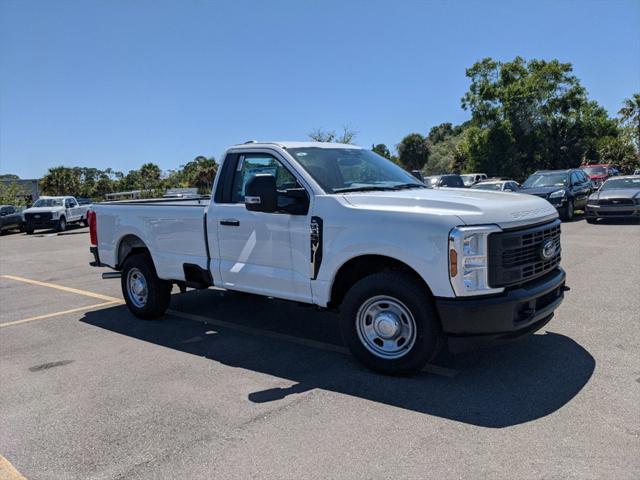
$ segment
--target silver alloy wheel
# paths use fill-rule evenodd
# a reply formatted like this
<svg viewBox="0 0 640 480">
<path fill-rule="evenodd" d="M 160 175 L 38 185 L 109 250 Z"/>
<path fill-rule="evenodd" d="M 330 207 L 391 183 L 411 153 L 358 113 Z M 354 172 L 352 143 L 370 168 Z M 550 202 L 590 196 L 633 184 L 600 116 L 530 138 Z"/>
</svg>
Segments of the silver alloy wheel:
<svg viewBox="0 0 640 480">
<path fill-rule="evenodd" d="M 59 221 L 59 227 L 60 231 L 65 231 L 66 229 L 66 221 L 64 217 L 62 217 Z"/>
<path fill-rule="evenodd" d="M 385 296 L 376 296 L 367 300 L 358 310 L 356 320 L 356 328 L 359 339 L 365 348 L 371 353 L 380 358 L 389 360 L 400 358 L 408 353 L 415 343 L 417 330 L 415 320 L 409 309 L 401 302 L 393 297 Z"/>
<path fill-rule="evenodd" d="M 128 296 L 132 303 L 138 308 L 142 308 L 147 304 L 148 293 L 147 282 L 144 276 L 140 270 L 136 268 L 133 268 L 128 271 L 126 284 Z"/>
</svg>

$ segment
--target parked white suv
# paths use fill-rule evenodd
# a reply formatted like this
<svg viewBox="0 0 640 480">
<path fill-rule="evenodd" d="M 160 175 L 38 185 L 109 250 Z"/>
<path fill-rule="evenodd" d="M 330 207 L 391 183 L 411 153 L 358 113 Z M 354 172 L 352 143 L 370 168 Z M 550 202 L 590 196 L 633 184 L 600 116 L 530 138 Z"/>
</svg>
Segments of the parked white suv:
<svg viewBox="0 0 640 480">
<path fill-rule="evenodd" d="M 58 231 L 64 231 L 69 224 L 78 223 L 83 223 L 86 227 L 88 224 L 87 215 L 90 205 L 79 205 L 75 197 L 69 196 L 50 197 L 46 196 L 42 196 L 35 202 L 31 208 L 24 210 L 25 232 L 30 235 L 37 229 L 55 229 Z"/>
<path fill-rule="evenodd" d="M 454 349 L 481 340 L 514 339 L 531 333 L 547 323 L 564 297 L 565 273 L 560 267 L 560 224 L 556 210 L 545 200 L 530 195 L 462 189 L 429 189 L 402 168 L 370 151 L 351 145 L 304 142 L 238 144 L 227 151 L 214 184 L 211 200 L 201 199 L 113 202 L 94 205 L 89 221 L 94 266 L 108 266 L 121 273 L 122 292 L 131 312 L 144 319 L 162 317 L 169 304 L 172 285 L 197 288 L 218 287 L 307 303 L 340 311 L 342 336 L 354 355 L 369 367 L 387 373 L 414 371 L 425 365 L 446 342 Z"/>
</svg>

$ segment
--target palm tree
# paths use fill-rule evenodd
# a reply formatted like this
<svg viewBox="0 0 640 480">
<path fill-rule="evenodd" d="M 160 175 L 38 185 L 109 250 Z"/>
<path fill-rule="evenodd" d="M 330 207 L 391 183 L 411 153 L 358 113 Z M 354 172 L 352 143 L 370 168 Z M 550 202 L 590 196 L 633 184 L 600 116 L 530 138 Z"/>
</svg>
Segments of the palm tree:
<svg viewBox="0 0 640 480">
<path fill-rule="evenodd" d="M 635 133 L 635 140 L 637 148 L 640 150 L 640 93 L 634 93 L 630 99 L 624 99 L 623 106 L 618 113 L 621 117 L 622 123 L 628 124 Z"/>
<path fill-rule="evenodd" d="M 70 168 L 60 166 L 50 168 L 47 174 L 41 179 L 41 188 L 43 193 L 56 196 L 65 195 L 77 195 L 79 188 L 79 179 Z"/>
</svg>

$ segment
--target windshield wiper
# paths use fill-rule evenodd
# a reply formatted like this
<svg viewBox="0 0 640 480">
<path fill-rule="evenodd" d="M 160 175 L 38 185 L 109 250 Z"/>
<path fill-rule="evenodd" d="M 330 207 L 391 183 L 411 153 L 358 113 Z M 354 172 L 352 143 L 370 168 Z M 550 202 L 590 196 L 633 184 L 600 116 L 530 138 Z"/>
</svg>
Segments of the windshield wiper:
<svg viewBox="0 0 640 480">
<path fill-rule="evenodd" d="M 405 184 L 401 184 L 393 186 L 393 189 L 396 190 L 408 189 L 417 188 L 428 188 L 426 185 L 417 183 L 407 183 Z"/>
<path fill-rule="evenodd" d="M 343 188 L 333 189 L 333 193 L 346 193 L 354 192 L 377 191 L 392 191 L 397 189 L 395 187 L 383 186 L 362 186 L 358 187 L 347 187 Z"/>
</svg>

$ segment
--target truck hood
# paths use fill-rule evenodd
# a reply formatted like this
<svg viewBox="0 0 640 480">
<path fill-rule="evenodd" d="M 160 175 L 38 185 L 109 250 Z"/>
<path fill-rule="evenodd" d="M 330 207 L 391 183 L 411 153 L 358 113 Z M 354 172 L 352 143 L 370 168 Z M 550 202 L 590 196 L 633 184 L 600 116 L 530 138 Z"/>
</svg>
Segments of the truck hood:
<svg viewBox="0 0 640 480">
<path fill-rule="evenodd" d="M 446 188 L 437 189 L 417 189 L 398 191 L 366 192 L 343 194 L 344 199 L 354 207 L 380 210 L 437 215 L 455 215 L 466 225 L 495 224 L 503 228 L 509 228 L 552 220 L 557 217 L 557 210 L 545 200 L 534 196 L 515 193 Z"/>
<path fill-rule="evenodd" d="M 21 213 L 41 213 L 56 212 L 60 212 L 65 211 L 64 207 L 34 207 L 26 209 Z"/>
<path fill-rule="evenodd" d="M 600 190 L 592 194 L 590 198 L 603 199 L 632 199 L 640 195 L 640 189 L 634 189 L 627 188 L 623 189 L 612 189 Z"/>
</svg>

